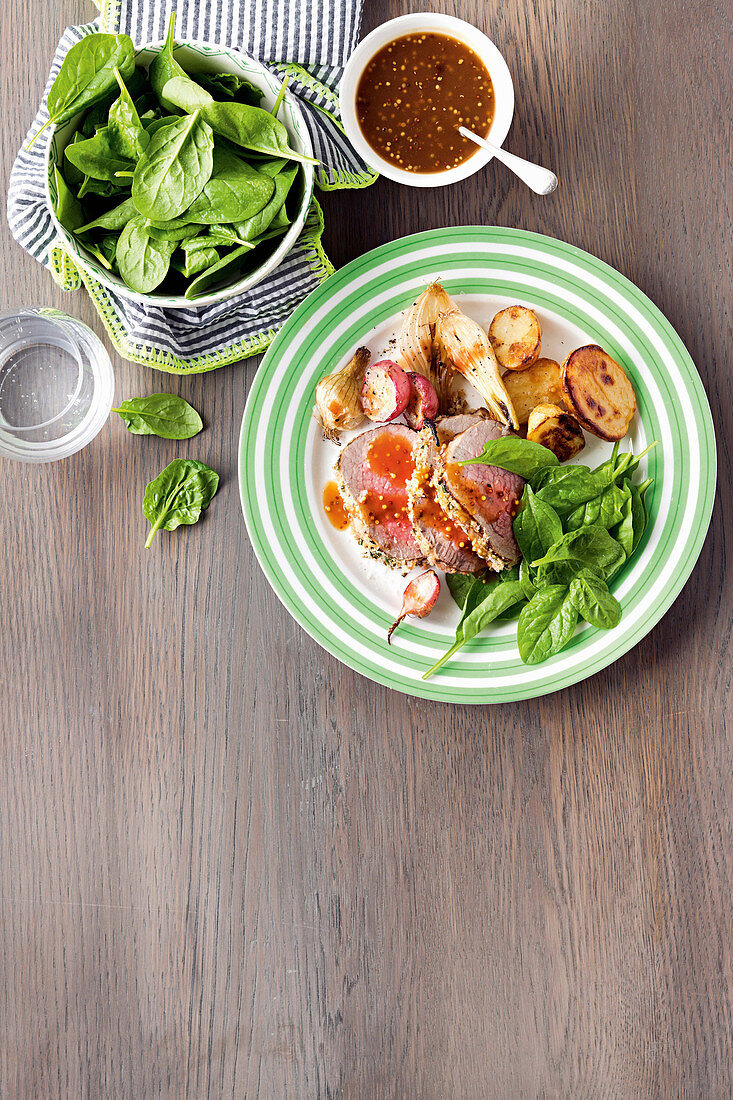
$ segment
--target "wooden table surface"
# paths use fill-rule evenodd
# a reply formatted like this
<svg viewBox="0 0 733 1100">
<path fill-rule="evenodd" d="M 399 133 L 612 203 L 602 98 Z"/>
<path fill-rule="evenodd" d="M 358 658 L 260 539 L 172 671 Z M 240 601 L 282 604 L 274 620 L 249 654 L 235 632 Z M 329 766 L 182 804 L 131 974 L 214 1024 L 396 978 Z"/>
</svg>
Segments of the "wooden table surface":
<svg viewBox="0 0 733 1100">
<path fill-rule="evenodd" d="M 733 1092 L 731 578 L 733 396 L 730 377 L 730 306 L 729 61 L 723 2 L 564 0 L 487 5 L 480 0 L 432 1 L 484 28 L 504 52 L 515 81 L 518 108 L 507 146 L 556 168 L 562 183 L 553 198 L 537 199 L 499 166 L 450 189 L 425 194 L 382 182 L 368 191 L 324 195 L 327 247 L 337 265 L 390 238 L 444 224 L 492 223 L 545 232 L 596 253 L 639 285 L 674 323 L 699 367 L 717 424 L 721 478 L 711 530 L 691 581 L 658 627 L 614 666 L 559 696 L 489 709 L 417 702 L 372 684 L 324 653 L 281 609 L 253 557 L 241 516 L 236 479 L 238 427 L 256 361 L 185 380 L 114 359 L 118 399 L 168 388 L 191 399 L 207 420 L 194 452 L 222 474 L 222 488 L 202 524 L 158 539 L 145 553 L 144 484 L 188 445 L 130 437 L 114 417 L 85 451 L 56 465 L 32 467 L 0 461 L 0 654 L 5 700 L 0 747 L 0 1095 L 4 1098 L 411 1098 L 730 1097 Z M 61 28 L 90 16 L 81 0 L 7 0 L 2 40 L 3 182 L 37 103 Z M 1 305 L 54 304 L 103 329 L 84 293 L 64 295 L 3 227 Z M 364 30 L 408 9 L 407 0 L 367 0 Z"/>
</svg>

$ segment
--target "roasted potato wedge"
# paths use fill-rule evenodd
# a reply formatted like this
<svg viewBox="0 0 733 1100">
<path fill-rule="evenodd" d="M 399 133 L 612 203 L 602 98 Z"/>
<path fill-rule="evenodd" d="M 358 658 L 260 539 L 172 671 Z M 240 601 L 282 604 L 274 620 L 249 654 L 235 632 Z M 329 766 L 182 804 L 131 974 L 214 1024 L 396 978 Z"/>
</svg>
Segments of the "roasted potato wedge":
<svg viewBox="0 0 733 1100">
<path fill-rule="evenodd" d="M 544 402 L 534 408 L 529 417 L 527 435 L 527 439 L 540 444 L 552 451 L 561 462 L 566 461 L 579 453 L 585 447 L 585 439 L 580 424 L 574 416 L 556 405 Z"/>
<path fill-rule="evenodd" d="M 545 358 L 539 358 L 527 369 L 521 372 L 508 371 L 503 376 L 502 381 L 512 403 L 520 425 L 526 424 L 533 409 L 539 404 L 548 403 L 562 406 L 564 402 L 560 365 L 556 361 Z"/>
<path fill-rule="evenodd" d="M 623 439 L 636 410 L 636 397 L 632 386 L 623 368 L 598 345 L 588 345 L 577 349 L 569 354 L 562 367 L 562 383 L 565 396 L 565 403 L 574 413 L 583 427 L 602 439 L 612 442 Z"/>
<path fill-rule="evenodd" d="M 500 366 L 505 370 L 522 371 L 531 366 L 539 357 L 541 345 L 541 326 L 534 312 L 527 308 L 519 305 L 513 305 L 504 309 L 495 315 L 489 328 L 489 338 Z"/>
</svg>

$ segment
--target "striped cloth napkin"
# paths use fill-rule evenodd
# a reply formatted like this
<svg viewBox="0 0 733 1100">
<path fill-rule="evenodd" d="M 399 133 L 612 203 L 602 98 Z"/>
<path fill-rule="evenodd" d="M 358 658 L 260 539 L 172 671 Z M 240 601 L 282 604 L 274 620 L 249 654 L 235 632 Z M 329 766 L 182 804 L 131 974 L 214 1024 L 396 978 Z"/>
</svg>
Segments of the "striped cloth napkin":
<svg viewBox="0 0 733 1100">
<path fill-rule="evenodd" d="M 137 45 L 164 40 L 170 10 L 175 9 L 177 38 L 207 40 L 240 49 L 269 66 L 279 78 L 289 76 L 288 91 L 298 98 L 320 164 L 315 181 L 322 190 L 368 186 L 376 178 L 347 142 L 339 122 L 336 90 L 345 62 L 357 42 L 362 0 L 104 0 L 99 19 L 86 25 L 67 28 L 57 48 L 42 104 L 11 172 L 7 215 L 13 236 L 32 255 L 49 268 L 59 284 L 69 290 L 85 285 L 97 308 L 116 348 L 124 358 L 176 373 L 204 372 L 264 350 L 297 304 L 334 270 L 321 246 L 323 220 L 320 206 L 314 198 L 302 236 L 284 262 L 256 287 L 222 304 L 178 309 L 149 308 L 110 291 L 77 267 L 58 245 L 45 197 L 45 157 L 50 134 L 47 130 L 28 152 L 27 141 L 47 121 L 46 96 L 68 49 L 84 36 L 100 30 L 128 34 Z"/>
</svg>

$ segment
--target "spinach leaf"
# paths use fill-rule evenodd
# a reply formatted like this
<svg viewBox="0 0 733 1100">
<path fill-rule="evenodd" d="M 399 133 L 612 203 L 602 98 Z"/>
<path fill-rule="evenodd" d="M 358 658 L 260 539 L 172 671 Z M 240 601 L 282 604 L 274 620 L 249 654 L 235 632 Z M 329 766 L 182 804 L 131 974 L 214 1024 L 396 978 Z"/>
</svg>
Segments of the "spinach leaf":
<svg viewBox="0 0 733 1100">
<path fill-rule="evenodd" d="M 112 146 L 109 128 L 106 127 L 97 131 L 94 137 L 67 145 L 65 152 L 65 158 L 80 171 L 92 179 L 103 181 L 116 181 L 117 173 L 133 169 L 133 161 L 119 154 Z"/>
<path fill-rule="evenodd" d="M 128 198 L 118 205 L 91 221 L 79 227 L 77 233 L 82 234 L 95 229 L 105 229 L 111 231 L 121 230 L 133 218 L 137 216 L 137 209 L 132 199 Z"/>
<path fill-rule="evenodd" d="M 197 73 L 197 82 L 210 93 L 215 100 L 230 99 L 255 106 L 260 102 L 264 94 L 258 87 L 246 79 L 231 73 L 211 74 L 213 73 Z"/>
<path fill-rule="evenodd" d="M 565 519 L 569 514 L 600 495 L 605 490 L 605 483 L 601 478 L 597 478 L 594 473 L 582 467 L 571 466 L 563 469 L 563 476 L 545 480 L 539 489 L 532 483 L 539 498 L 553 507 L 561 518 Z"/>
<path fill-rule="evenodd" d="M 144 546 L 149 548 L 157 531 L 163 529 L 171 531 L 183 524 L 194 524 L 209 505 L 218 488 L 219 478 L 216 472 L 200 461 L 188 459 L 175 459 L 152 481 L 147 485 L 143 502 L 143 513 L 152 526 Z"/>
<path fill-rule="evenodd" d="M 622 548 L 606 529 L 599 526 L 590 525 L 563 535 L 542 558 L 531 563 L 534 567 L 559 562 L 567 562 L 579 570 L 586 566 L 597 569 L 609 577 L 616 571 L 625 560 L 626 556 Z"/>
<path fill-rule="evenodd" d="M 156 132 L 137 164 L 132 185 L 132 197 L 138 210 L 150 220 L 163 221 L 180 216 L 200 193 L 211 174 L 213 166 L 213 138 L 211 130 L 199 117 L 199 111 Z"/>
<path fill-rule="evenodd" d="M 554 453 L 540 444 L 514 435 L 487 441 L 481 454 L 474 458 L 462 461 L 460 465 L 483 464 L 494 466 L 516 474 L 528 480 L 532 478 L 542 469 L 549 466 L 559 466 L 559 460 Z"/>
<path fill-rule="evenodd" d="M 155 435 L 163 438 L 176 440 L 192 438 L 202 430 L 203 423 L 199 414 L 191 405 L 180 396 L 163 393 L 158 393 L 146 397 L 129 399 L 110 411 L 118 413 L 125 422 L 128 432 L 139 435 Z"/>
<path fill-rule="evenodd" d="M 231 223 L 242 221 L 256 214 L 266 206 L 275 191 L 275 181 L 268 176 L 253 169 L 240 158 L 223 149 L 215 149 L 213 155 L 213 171 L 201 193 L 188 208 L 187 215 L 192 220 L 206 224 Z"/>
<path fill-rule="evenodd" d="M 81 204 L 73 194 L 69 188 L 57 165 L 54 165 L 54 176 L 57 194 L 55 209 L 58 220 L 62 226 L 70 232 L 75 232 L 83 222 L 84 216 Z"/>
<path fill-rule="evenodd" d="M 577 623 L 578 613 L 569 596 L 569 589 L 563 585 L 554 585 L 537 592 L 523 609 L 519 618 L 517 634 L 518 649 L 523 662 L 527 664 L 538 664 L 562 649 L 571 638 Z"/>
<path fill-rule="evenodd" d="M 263 209 L 257 214 L 243 222 L 236 224 L 236 230 L 241 239 L 245 241 L 253 241 L 261 236 L 268 229 L 282 209 L 299 170 L 295 167 L 281 171 L 275 178 L 275 189 L 271 199 Z"/>
<path fill-rule="evenodd" d="M 478 582 L 477 574 L 458 574 L 447 574 L 446 579 L 447 585 L 454 601 L 462 611 L 464 609 L 469 592 Z"/>
<path fill-rule="evenodd" d="M 108 123 L 109 143 L 113 151 L 131 160 L 135 159 L 142 154 L 150 139 L 148 133 L 143 127 L 129 92 L 117 68 L 114 71 L 120 90 L 120 97 L 110 106 Z"/>
<path fill-rule="evenodd" d="M 175 269 L 181 272 L 187 279 L 204 272 L 218 264 L 220 257 L 215 248 L 207 247 L 196 250 L 185 250 L 181 259 L 178 255 L 174 256 L 172 263 Z"/>
<path fill-rule="evenodd" d="M 171 77 L 164 85 L 161 95 L 161 102 L 166 109 L 174 108 L 189 113 L 211 106 L 216 102 L 209 93 L 186 74 Z"/>
<path fill-rule="evenodd" d="M 216 103 L 201 108 L 202 117 L 215 132 L 244 148 L 303 163 L 318 163 L 316 159 L 299 154 L 289 146 L 288 132 L 284 125 L 263 109 L 236 102 Z M 180 90 L 177 84 L 171 90 L 170 83 L 165 88 L 166 94 Z"/>
<path fill-rule="evenodd" d="M 135 68 L 133 42 L 127 35 L 116 35 L 96 33 L 85 37 L 73 45 L 66 55 L 49 92 L 46 104 L 50 118 L 33 138 L 29 145 L 33 144 L 43 130 L 52 123 L 57 124 L 67 122 L 83 109 L 90 107 L 102 99 L 115 85 L 115 67 L 125 77 L 131 76 Z"/>
<path fill-rule="evenodd" d="M 513 530 L 524 559 L 531 562 L 545 554 L 563 536 L 563 527 L 559 517 L 552 507 L 535 495 L 529 483 L 525 487 L 522 499 L 522 508 L 514 520 Z"/>
<path fill-rule="evenodd" d="M 122 231 L 117 243 L 116 259 L 120 274 L 127 285 L 136 292 L 146 294 L 151 292 L 162 282 L 169 270 L 171 256 L 176 247 L 175 242 L 152 239 L 142 218 L 138 217 L 131 220 Z"/>
<path fill-rule="evenodd" d="M 83 173 L 70 162 L 64 155 L 64 176 L 69 186 L 77 189 L 83 182 L 85 177 Z M 84 136 L 81 131 L 76 131 L 68 144 L 71 145 L 76 144 L 84 140 Z"/>
<path fill-rule="evenodd" d="M 620 545 L 624 551 L 626 558 L 630 557 L 633 551 L 634 543 L 634 528 L 631 491 L 628 491 L 628 495 L 625 499 L 620 520 L 611 532 L 613 536 Z"/>
<path fill-rule="evenodd" d="M 162 91 L 167 83 L 172 80 L 179 80 L 196 88 L 195 82 L 190 79 L 184 70 L 175 59 L 173 54 L 175 21 L 175 12 L 171 12 L 169 19 L 166 38 L 163 50 L 153 59 L 148 72 L 150 83 L 159 101 L 165 110 L 169 111 L 175 109 L 176 105 L 167 99 Z M 203 102 L 199 103 L 193 103 L 193 97 L 188 89 L 188 100 L 194 106 L 184 108 L 187 112 L 203 105 L 204 102 L 212 102 L 212 98 L 204 89 L 199 88 Z"/>
<path fill-rule="evenodd" d="M 633 531 L 632 553 L 636 550 L 646 527 L 648 520 L 644 499 L 645 490 L 652 484 L 653 479 L 649 479 L 638 486 L 629 480 L 627 484 L 631 494 L 631 500 Z"/>
<path fill-rule="evenodd" d="M 444 664 L 464 645 L 478 634 L 492 621 L 525 597 L 518 579 L 502 583 L 497 578 L 494 583 L 485 585 L 486 595 L 469 613 L 465 612 L 456 632 L 456 640 L 452 647 L 423 675 L 423 679 L 427 679 Z"/>
<path fill-rule="evenodd" d="M 160 240 L 166 240 L 185 243 L 187 239 L 197 237 L 202 232 L 202 228 L 199 224 L 191 223 L 177 224 L 173 222 L 168 224 L 164 223 L 157 225 L 148 222 L 147 228 L 149 233 L 152 238 Z"/>
<path fill-rule="evenodd" d="M 525 598 L 529 600 L 533 597 L 537 589 L 531 575 L 531 571 L 527 560 L 523 557 L 519 567 L 519 581 Z"/>
<path fill-rule="evenodd" d="M 622 520 L 625 507 L 631 493 L 625 484 L 619 485 L 613 482 L 601 491 L 598 495 L 572 511 L 566 518 L 565 525 L 568 530 L 576 530 L 585 525 L 593 524 L 602 526 L 609 530 Z"/>
<path fill-rule="evenodd" d="M 589 570 L 581 570 L 571 582 L 569 588 L 569 597 L 580 616 L 593 626 L 602 629 L 611 629 L 618 625 L 621 617 L 621 607 L 615 597 L 611 594 L 605 581 Z"/>
<path fill-rule="evenodd" d="M 185 292 L 185 298 L 191 300 L 203 293 L 213 285 L 235 272 L 236 268 L 252 248 L 252 245 L 243 243 L 239 248 L 235 249 L 223 257 L 215 264 L 209 267 L 195 278 L 189 285 Z"/>
</svg>

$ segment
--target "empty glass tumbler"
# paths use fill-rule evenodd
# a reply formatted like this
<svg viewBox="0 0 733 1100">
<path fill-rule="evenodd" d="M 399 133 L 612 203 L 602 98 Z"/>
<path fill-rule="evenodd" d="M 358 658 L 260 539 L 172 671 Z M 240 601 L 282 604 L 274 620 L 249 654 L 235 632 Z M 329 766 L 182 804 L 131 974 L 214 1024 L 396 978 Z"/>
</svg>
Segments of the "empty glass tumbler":
<svg viewBox="0 0 733 1100">
<path fill-rule="evenodd" d="M 110 358 L 103 344 L 87 325 L 59 311 L 41 307 L 0 313 L 0 456 L 27 462 L 45 462 L 64 458 L 78 451 L 93 439 L 105 423 L 113 403 L 114 379 Z"/>
</svg>

